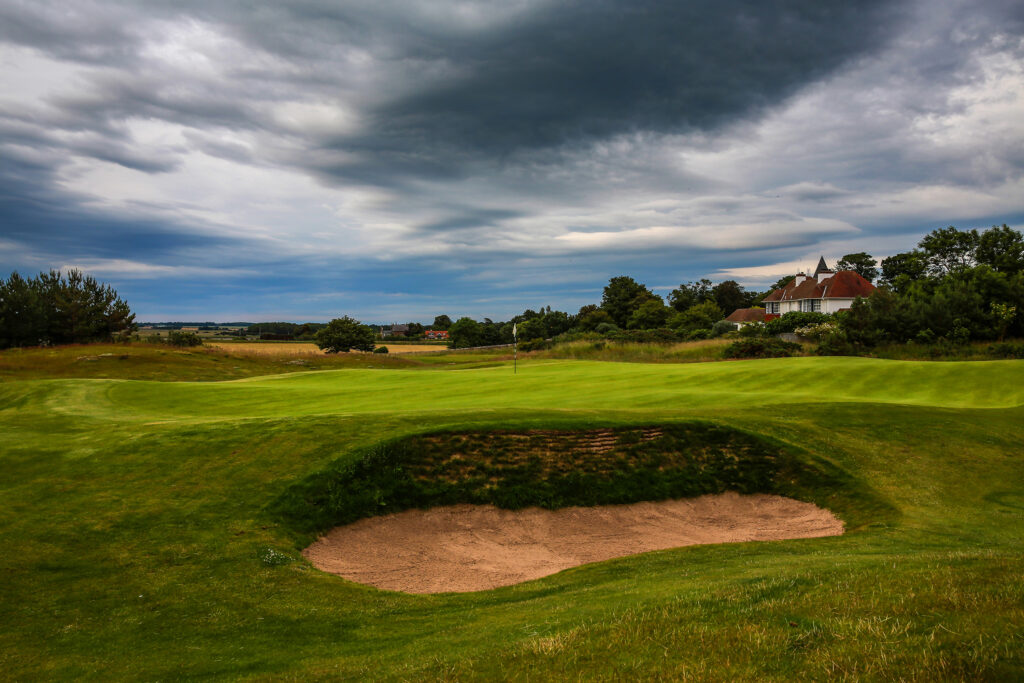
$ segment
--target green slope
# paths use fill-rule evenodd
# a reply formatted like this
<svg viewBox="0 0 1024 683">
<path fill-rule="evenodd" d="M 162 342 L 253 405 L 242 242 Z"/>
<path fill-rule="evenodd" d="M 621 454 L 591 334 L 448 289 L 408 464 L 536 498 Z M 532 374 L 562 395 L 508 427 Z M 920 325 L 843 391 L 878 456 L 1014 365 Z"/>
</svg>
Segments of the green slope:
<svg viewBox="0 0 1024 683">
<path fill-rule="evenodd" d="M 0 383 L 0 611 L 0 664 L 5 678 L 159 679 L 206 676 L 234 678 L 647 678 L 778 679 L 808 678 L 1013 679 L 1024 673 L 1024 452 L 1024 362 L 918 363 L 838 358 L 803 358 L 680 366 L 573 362 L 526 363 L 514 377 L 508 365 L 448 371 L 355 369 L 204 384 L 64 379 Z M 582 567 L 528 584 L 476 594 L 413 596 L 377 591 L 316 572 L 298 558 L 298 538 L 265 508 L 290 485 L 381 440 L 440 428 L 575 427 L 696 419 L 759 432 L 815 454 L 857 478 L 899 513 L 856 533 L 826 539 L 684 548 Z M 266 561 L 268 548 L 292 561 Z"/>
<path fill-rule="evenodd" d="M 792 358 L 755 361 L 674 365 L 556 361 L 528 364 L 515 376 L 507 365 L 443 373 L 414 370 L 344 370 L 282 375 L 216 383 L 168 383 L 113 380 L 69 380 L 10 382 L 3 389 L 12 402 L 22 392 L 34 392 L 54 410 L 120 420 L 159 418 L 267 418 L 333 414 L 410 413 L 493 410 L 616 411 L 653 411 L 661 413 L 710 407 L 769 406 L 804 403 L 867 402 L 961 408 L 1003 408 L 1024 405 L 1024 364 L 1015 361 L 927 363 L 855 358 Z"/>
</svg>

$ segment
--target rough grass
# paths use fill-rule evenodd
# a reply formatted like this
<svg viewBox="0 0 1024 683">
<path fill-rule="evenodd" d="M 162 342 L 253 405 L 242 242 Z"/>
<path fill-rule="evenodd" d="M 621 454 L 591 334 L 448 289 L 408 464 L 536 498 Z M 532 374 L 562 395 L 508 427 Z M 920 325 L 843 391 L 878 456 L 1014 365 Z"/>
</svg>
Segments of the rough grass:
<svg viewBox="0 0 1024 683">
<path fill-rule="evenodd" d="M 360 353 L 322 354 L 313 346 L 314 351 L 307 350 L 303 344 L 235 343 L 236 347 L 220 348 L 216 343 L 188 349 L 147 343 L 74 345 L 41 348 L 11 349 L 0 351 L 0 379 L 79 378 L 140 379 L 162 381 L 199 381 L 224 380 L 316 370 L 351 368 L 391 368 L 446 367 L 450 365 L 471 365 L 492 360 L 495 355 L 426 355 L 420 360 L 388 354 L 368 354 Z"/>
<path fill-rule="evenodd" d="M 803 679 L 1018 680 L 1024 671 L 1024 462 L 1024 362 L 921 363 L 841 358 L 802 358 L 685 365 L 527 360 L 514 377 L 508 364 L 446 372 L 361 367 L 214 383 L 22 378 L 44 375 L 47 365 L 35 355 L 20 369 L 5 352 L 0 397 L 0 611 L 0 667 L 9 680 L 230 678 L 287 679 L 641 679 L 784 680 Z M 841 537 L 681 548 L 580 567 L 525 584 L 481 593 L 412 596 L 366 588 L 314 570 L 298 554 L 300 538 L 271 511 L 269 504 L 291 486 L 382 441 L 442 431 L 605 429 L 679 422 L 711 422 L 770 439 L 830 464 L 868 487 L 896 513 Z M 145 370 L 155 376 L 213 375 L 209 358 L 167 356 L 168 368 Z M 80 366 L 55 362 L 58 377 Z"/>
<path fill-rule="evenodd" d="M 733 339 L 712 339 L 670 344 L 640 343 L 621 343 L 606 341 L 576 341 L 556 344 L 553 348 L 532 353 L 530 357 L 621 362 L 667 363 L 672 362 L 704 362 L 722 360 L 721 352 Z"/>
<path fill-rule="evenodd" d="M 592 506 L 692 497 L 728 491 L 777 494 L 814 502 L 832 509 L 852 528 L 892 519 L 894 511 L 864 485 L 831 463 L 769 439 L 712 424 L 693 422 L 605 429 L 445 432 L 414 436 L 382 443 L 360 453 L 348 454 L 285 491 L 270 508 L 298 532 L 306 535 L 370 516 L 392 513 L 415 507 L 425 508 L 463 503 L 495 505 L 502 508 Z"/>
</svg>

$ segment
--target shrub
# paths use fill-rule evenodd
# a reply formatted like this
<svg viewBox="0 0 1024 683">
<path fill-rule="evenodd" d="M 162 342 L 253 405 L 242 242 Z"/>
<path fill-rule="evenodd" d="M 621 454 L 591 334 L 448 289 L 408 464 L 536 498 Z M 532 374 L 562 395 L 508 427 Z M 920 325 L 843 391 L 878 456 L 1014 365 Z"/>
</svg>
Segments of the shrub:
<svg viewBox="0 0 1024 683">
<path fill-rule="evenodd" d="M 839 330 L 838 325 L 831 321 L 809 325 L 797 328 L 794 333 L 801 337 L 814 341 L 822 341 L 824 338 L 835 335 Z"/>
<path fill-rule="evenodd" d="M 202 345 L 202 340 L 197 333 L 191 331 L 171 330 L 167 337 L 167 343 L 173 346 L 180 347 L 193 347 Z"/>
<path fill-rule="evenodd" d="M 525 352 L 540 350 L 550 348 L 551 344 L 549 341 L 541 338 L 536 338 L 518 344 L 519 349 Z"/>
<path fill-rule="evenodd" d="M 764 335 L 765 332 L 764 327 L 764 323 L 756 322 L 758 323 L 751 323 L 741 326 L 738 331 L 738 335 L 745 338 L 756 337 Z"/>
<path fill-rule="evenodd" d="M 388 347 L 384 346 L 378 346 L 380 347 L 376 347 L 373 351 L 374 354 L 385 354 L 389 353 Z"/>
<path fill-rule="evenodd" d="M 722 320 L 715 322 L 711 329 L 711 337 L 719 337 L 729 332 L 735 331 L 736 327 L 735 324 L 726 320 Z"/>
<path fill-rule="evenodd" d="M 704 329 L 695 329 L 697 330 L 692 330 L 685 335 L 685 340 L 689 341 L 704 340 L 710 338 L 711 333 L 710 330 Z"/>
<path fill-rule="evenodd" d="M 613 323 L 601 323 L 596 326 L 594 331 L 601 335 L 607 335 L 611 333 L 616 332 L 619 330 L 618 326 Z"/>
<path fill-rule="evenodd" d="M 723 349 L 723 357 L 728 359 L 788 357 L 801 350 L 800 345 L 774 338 L 755 338 L 751 339 L 744 339 L 733 343 Z"/>
<path fill-rule="evenodd" d="M 1024 359 L 1024 343 L 1018 342 L 1019 343 L 1003 342 L 988 346 L 988 352 L 994 356 L 1002 358 L 1019 359 Z"/>
<path fill-rule="evenodd" d="M 845 335 L 840 332 L 833 334 L 827 335 L 823 337 L 818 345 L 815 349 L 815 354 L 822 356 L 849 356 L 860 355 L 864 348 L 850 342 Z"/>
<path fill-rule="evenodd" d="M 617 343 L 673 343 L 680 340 L 679 335 L 667 328 L 658 328 L 660 329 L 640 330 L 618 331 L 608 335 L 609 339 Z"/>
<path fill-rule="evenodd" d="M 935 342 L 936 336 L 932 330 L 926 328 L 917 333 L 914 338 L 915 343 L 927 345 Z"/>
<path fill-rule="evenodd" d="M 799 327 L 803 327 L 828 322 L 831 318 L 828 314 L 809 312 L 789 312 L 780 317 L 769 321 L 764 324 L 764 330 L 766 334 L 772 335 L 776 335 L 787 332 L 792 333 Z"/>
</svg>

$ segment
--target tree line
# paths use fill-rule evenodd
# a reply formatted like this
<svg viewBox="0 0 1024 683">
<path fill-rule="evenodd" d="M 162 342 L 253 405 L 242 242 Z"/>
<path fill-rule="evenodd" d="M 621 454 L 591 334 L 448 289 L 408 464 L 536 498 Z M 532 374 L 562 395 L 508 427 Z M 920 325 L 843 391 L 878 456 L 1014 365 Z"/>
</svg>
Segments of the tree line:
<svg viewBox="0 0 1024 683">
<path fill-rule="evenodd" d="M 915 249 L 883 259 L 880 264 L 866 252 L 845 255 L 836 265 L 838 270 L 853 270 L 880 286 L 870 297 L 855 300 L 850 309 L 833 316 L 817 313 L 791 313 L 763 325 L 745 326 L 746 336 L 765 336 L 794 331 L 819 340 L 821 353 L 858 353 L 883 343 L 959 343 L 1024 336 L 1024 236 L 1004 224 L 983 231 L 941 227 L 922 238 Z M 447 330 L 452 348 L 511 344 L 514 330 L 527 349 L 551 338 L 594 334 L 615 340 L 649 342 L 700 339 L 728 333 L 733 327 L 722 319 L 733 310 L 759 305 L 772 290 L 786 285 L 793 276 L 784 277 L 764 291 L 747 290 L 732 279 L 716 283 L 708 279 L 682 284 L 663 297 L 627 275 L 610 278 L 599 303 L 584 305 L 575 314 L 546 307 L 526 310 L 506 321 L 436 316 L 429 329 Z M 135 315 L 111 287 L 73 269 L 66 274 L 54 270 L 26 279 L 16 272 L 0 283 L 0 348 L 127 339 L 136 330 Z M 327 323 L 260 323 L 245 332 L 287 335 L 312 340 L 329 351 L 374 350 L 381 326 L 368 326 L 346 316 Z M 422 336 L 427 328 L 420 323 L 409 323 L 408 337 Z"/>
<path fill-rule="evenodd" d="M 135 316 L 127 305 L 109 285 L 103 284 L 75 269 L 71 269 L 66 274 L 53 270 L 27 279 L 14 272 L 7 280 L 0 279 L 0 348 L 97 342 L 128 338 L 136 329 Z"/>
</svg>

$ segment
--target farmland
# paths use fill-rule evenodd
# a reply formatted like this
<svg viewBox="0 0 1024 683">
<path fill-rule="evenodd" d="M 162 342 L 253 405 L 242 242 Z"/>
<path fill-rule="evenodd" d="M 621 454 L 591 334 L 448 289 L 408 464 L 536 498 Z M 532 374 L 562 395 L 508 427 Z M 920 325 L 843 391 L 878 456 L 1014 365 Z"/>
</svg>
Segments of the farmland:
<svg viewBox="0 0 1024 683">
<path fill-rule="evenodd" d="M 335 678 L 432 679 L 697 678 L 726 680 L 816 678 L 1011 679 L 1024 672 L 1024 452 L 1024 361 L 930 363 L 859 358 L 795 358 L 719 363 L 627 363 L 534 356 L 519 360 L 518 374 L 498 355 L 455 354 L 412 358 L 353 355 L 327 359 L 314 370 L 276 357 L 243 357 L 228 350 L 170 353 L 142 346 L 0 353 L 1 572 L 0 661 L 8 678 Z M 845 484 L 833 495 L 813 476 L 792 490 L 801 497 L 827 504 L 847 523 L 848 534 L 828 538 L 686 547 L 582 566 L 524 584 L 476 593 L 413 595 L 366 588 L 314 570 L 299 553 L 323 528 L 281 513 L 281 500 L 293 488 L 355 461 L 382 442 L 452 432 L 579 430 L 670 424 L 712 426 L 770 441 L 812 469 Z"/>
<path fill-rule="evenodd" d="M 303 356 L 310 355 L 323 355 L 324 351 L 311 342 L 234 342 L 212 341 L 208 344 L 214 348 L 221 349 L 230 353 L 274 356 L 287 355 Z M 377 346 L 386 346 L 390 353 L 418 353 L 442 351 L 446 349 L 446 344 L 404 344 L 400 342 L 394 343 L 383 341 Z"/>
</svg>

